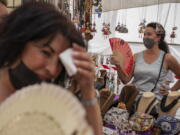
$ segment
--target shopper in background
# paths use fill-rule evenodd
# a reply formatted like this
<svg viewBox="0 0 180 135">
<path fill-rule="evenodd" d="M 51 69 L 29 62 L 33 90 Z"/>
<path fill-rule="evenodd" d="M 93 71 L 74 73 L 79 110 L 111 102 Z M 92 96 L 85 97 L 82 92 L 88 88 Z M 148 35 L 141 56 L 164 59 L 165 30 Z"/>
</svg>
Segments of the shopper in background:
<svg viewBox="0 0 180 135">
<path fill-rule="evenodd" d="M 146 48 L 147 49 L 143 51 L 134 55 L 135 59 L 135 64 L 134 69 L 131 74 L 128 75 L 122 68 L 122 65 L 120 64 L 122 60 L 118 59 L 119 58 L 115 55 L 112 56 L 112 61 L 118 68 L 118 75 L 121 80 L 124 84 L 126 84 L 133 78 L 134 78 L 132 82 L 139 91 L 141 93 L 151 91 L 153 91 L 156 95 L 158 99 L 161 99 L 165 92 L 166 91 L 161 91 L 159 90 L 161 86 L 164 82 L 168 72 L 170 69 L 175 75 L 180 75 L 180 65 L 176 59 L 169 52 L 168 46 L 164 40 L 165 36 L 165 31 L 162 25 L 158 23 L 154 22 L 154 23 L 148 23 L 145 29 L 143 41 Z M 162 64 L 162 71 L 160 72 L 161 66 L 161 62 Z M 159 73 L 160 73 L 160 76 L 158 80 L 158 77 Z M 165 56 L 164 61 L 163 60 L 163 56 Z M 157 79 L 158 81 L 156 85 L 156 83 Z"/>
</svg>

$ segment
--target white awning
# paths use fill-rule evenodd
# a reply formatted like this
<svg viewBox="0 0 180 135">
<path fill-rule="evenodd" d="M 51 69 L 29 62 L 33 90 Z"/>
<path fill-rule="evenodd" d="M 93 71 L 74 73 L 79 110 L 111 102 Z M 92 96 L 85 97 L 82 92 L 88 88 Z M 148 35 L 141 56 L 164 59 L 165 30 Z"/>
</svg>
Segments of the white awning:
<svg viewBox="0 0 180 135">
<path fill-rule="evenodd" d="M 167 3 L 180 3 L 180 0 L 102 0 L 102 4 L 103 12 L 105 12 L 115 10 L 123 9 L 132 8 L 141 7 L 153 5 Z"/>
</svg>

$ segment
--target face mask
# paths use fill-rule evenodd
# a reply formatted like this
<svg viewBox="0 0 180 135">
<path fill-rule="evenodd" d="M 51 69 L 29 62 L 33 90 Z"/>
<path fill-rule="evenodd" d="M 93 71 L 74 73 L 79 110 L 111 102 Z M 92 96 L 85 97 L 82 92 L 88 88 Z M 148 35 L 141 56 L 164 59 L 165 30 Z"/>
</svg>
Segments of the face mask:
<svg viewBox="0 0 180 135">
<path fill-rule="evenodd" d="M 99 82 L 95 82 L 97 83 L 95 85 L 96 89 L 100 89 L 103 88 L 104 84 Z"/>
<path fill-rule="evenodd" d="M 32 71 L 22 62 L 18 65 L 18 66 L 13 69 L 9 69 L 9 77 L 11 82 L 15 89 L 21 89 L 23 87 L 37 83 L 39 83 L 43 81 Z"/>
<path fill-rule="evenodd" d="M 152 39 L 147 38 L 143 38 L 143 42 L 145 46 L 147 49 L 151 49 L 152 48 L 154 44 L 154 40 Z"/>
</svg>

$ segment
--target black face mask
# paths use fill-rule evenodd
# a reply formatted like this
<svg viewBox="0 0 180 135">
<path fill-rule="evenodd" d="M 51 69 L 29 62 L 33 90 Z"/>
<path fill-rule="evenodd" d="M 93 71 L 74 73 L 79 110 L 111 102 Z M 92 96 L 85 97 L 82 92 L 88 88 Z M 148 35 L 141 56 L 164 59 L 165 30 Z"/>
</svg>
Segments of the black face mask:
<svg viewBox="0 0 180 135">
<path fill-rule="evenodd" d="M 22 62 L 18 65 L 18 66 L 13 69 L 9 69 L 9 77 L 12 84 L 15 89 L 21 89 L 23 87 L 37 83 L 41 83 L 43 81 L 32 71 Z"/>
</svg>

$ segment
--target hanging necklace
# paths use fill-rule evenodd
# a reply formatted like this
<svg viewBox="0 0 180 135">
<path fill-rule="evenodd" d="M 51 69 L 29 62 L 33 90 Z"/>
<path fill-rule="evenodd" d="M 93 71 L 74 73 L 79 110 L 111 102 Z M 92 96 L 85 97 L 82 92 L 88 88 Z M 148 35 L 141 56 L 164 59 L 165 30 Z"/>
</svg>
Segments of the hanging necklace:
<svg viewBox="0 0 180 135">
<path fill-rule="evenodd" d="M 123 24 L 124 24 L 122 29 L 122 33 L 128 33 L 127 22 L 127 9 L 126 8 L 122 10 L 124 10 L 123 13 L 124 11 L 123 16 Z M 124 7 L 126 7 L 126 2 L 123 3 Z"/>
<path fill-rule="evenodd" d="M 155 96 L 154 98 L 148 105 L 144 113 L 148 113 L 150 108 L 151 108 L 152 104 L 153 106 L 156 100 L 157 100 Z M 141 97 L 137 100 L 137 104 L 136 102 L 137 106 L 136 109 L 138 109 L 139 105 L 139 103 L 142 97 Z"/>
<path fill-rule="evenodd" d="M 94 16 L 94 23 L 92 23 L 92 26 L 91 31 L 93 35 L 94 36 L 97 31 L 96 28 L 96 18 L 95 20 L 96 16 L 95 18 L 95 12 L 93 16 Z"/>
<path fill-rule="evenodd" d="M 174 43 L 174 38 L 176 38 L 176 34 L 175 31 L 177 30 L 177 26 L 175 26 L 176 20 L 177 6 L 177 4 L 175 4 L 174 17 L 174 25 L 173 23 L 172 31 L 170 35 L 171 41 L 171 43 Z M 178 0 L 176 0 L 176 1 L 177 1 Z"/>
<path fill-rule="evenodd" d="M 117 12 L 118 16 L 117 14 L 118 18 L 117 21 L 118 19 L 118 23 L 116 27 L 115 26 L 115 31 L 120 32 L 121 27 L 120 22 L 120 12 L 119 11 Z"/>
<path fill-rule="evenodd" d="M 166 101 L 167 97 L 168 96 L 164 96 L 162 99 L 160 106 L 160 107 L 163 112 L 167 112 L 171 110 L 177 103 L 180 98 L 180 96 L 177 97 L 179 98 L 174 99 L 170 104 L 165 106 Z"/>
<path fill-rule="evenodd" d="M 147 9 L 145 0 L 143 0 L 143 6 L 140 10 L 139 8 L 139 14 L 140 18 L 139 16 L 140 20 L 140 25 L 139 23 L 138 28 L 139 38 L 143 38 L 143 36 L 146 24 L 146 15 Z"/>
</svg>

